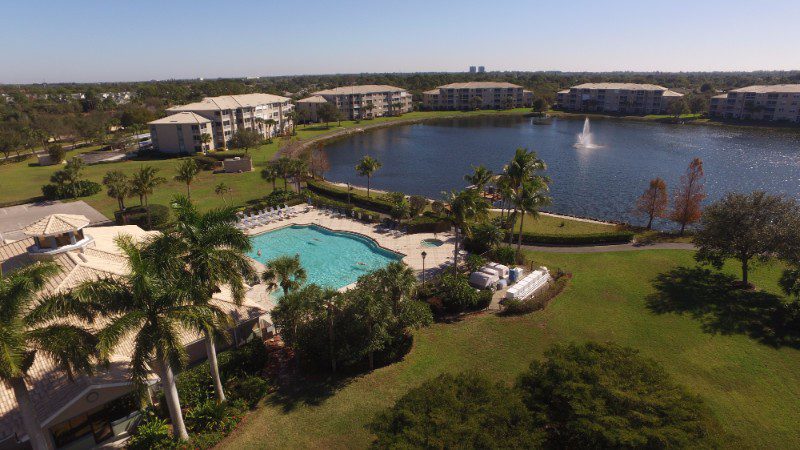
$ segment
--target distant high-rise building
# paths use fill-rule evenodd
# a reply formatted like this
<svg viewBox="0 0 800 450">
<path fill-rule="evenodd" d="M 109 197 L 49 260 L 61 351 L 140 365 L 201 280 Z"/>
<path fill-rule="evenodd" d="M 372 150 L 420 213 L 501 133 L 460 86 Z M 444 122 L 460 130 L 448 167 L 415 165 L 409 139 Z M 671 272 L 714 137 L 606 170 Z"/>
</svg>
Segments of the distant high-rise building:
<svg viewBox="0 0 800 450">
<path fill-rule="evenodd" d="M 479 66 L 478 68 L 478 72 L 480 73 L 484 73 L 485 71 L 485 67 L 483 66 Z"/>
<path fill-rule="evenodd" d="M 476 73 L 476 66 L 470 66 L 469 69 L 469 73 Z"/>
</svg>

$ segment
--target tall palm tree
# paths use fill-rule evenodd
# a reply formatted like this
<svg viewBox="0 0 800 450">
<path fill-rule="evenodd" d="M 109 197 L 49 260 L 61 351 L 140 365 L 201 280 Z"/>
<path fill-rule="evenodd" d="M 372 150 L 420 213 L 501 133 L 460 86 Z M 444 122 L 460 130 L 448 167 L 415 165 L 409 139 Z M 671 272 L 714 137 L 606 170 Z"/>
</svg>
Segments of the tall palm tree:
<svg viewBox="0 0 800 450">
<path fill-rule="evenodd" d="M 517 248 L 516 252 L 519 257 L 521 250 L 522 237 L 523 231 L 525 214 L 528 213 L 534 217 L 538 216 L 538 211 L 540 207 L 550 204 L 550 198 L 545 194 L 548 189 L 547 183 L 540 178 L 535 178 L 524 181 L 521 187 L 513 198 L 514 207 L 521 212 Z"/>
<path fill-rule="evenodd" d="M 382 164 L 378 160 L 371 157 L 365 154 L 359 162 L 355 167 L 356 172 L 361 176 L 367 176 L 367 189 L 368 199 L 370 196 L 370 182 L 371 178 L 375 172 L 381 168 Z"/>
<path fill-rule="evenodd" d="M 474 186 L 479 192 L 483 192 L 485 187 L 493 178 L 493 172 L 487 168 L 483 164 L 478 166 L 472 166 L 473 170 L 473 174 L 468 174 L 464 176 L 465 181 L 469 183 Z"/>
<path fill-rule="evenodd" d="M 276 190 L 276 182 L 278 178 L 278 173 L 277 169 L 273 163 L 270 163 L 267 167 L 263 168 L 260 174 L 262 179 L 267 182 L 272 184 L 273 190 Z"/>
<path fill-rule="evenodd" d="M 301 187 L 301 183 L 307 174 L 308 172 L 308 165 L 307 161 L 300 159 L 292 159 L 290 164 L 289 171 L 294 179 L 297 192 L 300 192 Z"/>
<path fill-rule="evenodd" d="M 234 304 L 241 305 L 244 299 L 246 290 L 245 279 L 254 279 L 257 275 L 244 253 L 251 249 L 251 244 L 247 236 L 234 226 L 237 220 L 235 209 L 231 208 L 216 209 L 200 214 L 192 203 L 185 197 L 178 197 L 173 203 L 177 221 L 174 228 L 154 241 L 150 247 L 153 259 L 159 260 L 167 269 L 173 262 L 162 258 L 172 259 L 177 258 L 184 262 L 193 280 L 193 284 L 197 290 L 192 302 L 201 306 L 210 306 L 213 293 L 217 292 L 224 286 L 229 287 Z M 225 398 L 217 362 L 214 329 L 204 329 L 207 356 L 218 402 L 225 402 Z"/>
<path fill-rule="evenodd" d="M 202 147 L 204 154 L 208 149 L 209 151 L 209 144 L 211 143 L 212 139 L 212 138 L 211 134 L 207 133 L 203 133 L 200 135 L 200 139 L 202 146 Z"/>
<path fill-rule="evenodd" d="M 115 198 L 118 202 L 119 211 L 125 211 L 125 199 L 131 194 L 131 186 L 130 181 L 124 172 L 118 170 L 114 170 L 106 173 L 102 181 L 103 185 L 107 186 L 107 193 L 109 197 Z"/>
<path fill-rule="evenodd" d="M 46 284 L 49 279 L 61 270 L 54 263 L 37 263 L 16 271 L 4 278 L 0 278 L 0 363 L 0 379 L 11 388 L 15 396 L 24 427 L 34 449 L 50 449 L 51 444 L 39 425 L 33 403 L 30 398 L 26 380 L 29 371 L 37 355 L 47 356 L 72 379 L 76 373 L 91 373 L 97 340 L 86 328 L 73 324 L 78 320 L 91 323 L 95 315 L 91 306 L 83 302 L 73 302 L 61 295 L 38 298 L 37 294 Z"/>
<path fill-rule="evenodd" d="M 389 264 L 380 270 L 373 272 L 373 276 L 377 278 L 378 284 L 386 294 L 393 302 L 395 315 L 399 310 L 399 306 L 401 302 L 411 297 L 418 282 L 413 270 L 401 261 L 397 261 Z"/>
<path fill-rule="evenodd" d="M 534 180 L 538 179 L 542 182 L 549 183 L 549 178 L 538 174 L 546 169 L 547 167 L 544 161 L 538 158 L 536 152 L 528 150 L 524 148 L 517 148 L 514 156 L 506 168 L 505 174 L 508 178 L 509 188 L 514 199 L 520 197 L 523 184 L 529 180 Z M 513 237 L 513 233 L 509 233 L 509 244 L 511 244 Z M 515 205 L 513 217 L 516 217 L 517 208 Z"/>
<path fill-rule="evenodd" d="M 307 279 L 307 273 L 301 264 L 299 255 L 291 256 L 286 255 L 278 257 L 266 263 L 266 269 L 262 276 L 263 281 L 270 287 L 281 286 L 285 297 L 290 291 L 298 289 Z"/>
<path fill-rule="evenodd" d="M 280 336 L 289 347 L 297 347 L 299 326 L 313 316 L 316 309 L 322 306 L 319 300 L 322 294 L 321 288 L 315 284 L 311 284 L 290 292 L 286 291 L 285 295 L 279 299 L 278 303 L 271 312 L 271 316 L 276 324 L 280 329 Z M 295 352 L 295 370 L 298 370 L 300 366 L 300 358 L 298 352 Z"/>
<path fill-rule="evenodd" d="M 335 336 L 334 329 L 335 316 L 340 309 L 343 299 L 342 294 L 335 290 L 329 288 L 322 291 L 322 292 L 318 298 L 322 308 L 326 311 L 328 326 L 329 356 L 330 356 L 332 373 L 336 373 L 337 369 Z"/>
<path fill-rule="evenodd" d="M 469 236 L 471 233 L 471 224 L 476 221 L 482 220 L 487 217 L 489 205 L 475 190 L 463 190 L 465 191 L 445 193 L 445 201 L 448 206 L 446 211 L 447 219 L 455 227 L 454 266 L 454 272 L 458 271 L 458 256 L 460 248 L 460 242 L 464 236 Z"/>
<path fill-rule="evenodd" d="M 187 197 L 191 199 L 190 186 L 200 172 L 200 170 L 194 158 L 187 158 L 180 163 L 176 168 L 176 174 L 173 179 L 176 181 L 185 183 L 187 188 Z"/>
<path fill-rule="evenodd" d="M 131 189 L 132 193 L 139 196 L 141 204 L 146 208 L 148 228 L 151 228 L 151 215 L 149 205 L 149 196 L 153 194 L 155 187 L 166 182 L 166 179 L 157 175 L 159 170 L 151 166 L 141 166 L 137 172 L 133 176 L 131 182 Z"/>
<path fill-rule="evenodd" d="M 227 207 L 227 200 L 225 196 L 231 192 L 231 188 L 225 183 L 221 182 L 215 186 L 215 194 L 220 196 L 222 197 L 225 204 Z"/>
<path fill-rule="evenodd" d="M 174 261 L 167 270 L 162 262 L 149 256 L 151 241 L 136 245 L 130 236 L 120 235 L 115 242 L 128 259 L 130 274 L 120 277 L 86 282 L 73 289 L 71 297 L 79 301 L 95 304 L 110 321 L 98 334 L 98 347 L 101 357 L 105 358 L 128 336 L 132 337 L 133 349 L 131 357 L 131 377 L 134 384 L 141 392 L 146 388 L 150 363 L 159 375 L 172 424 L 174 437 L 184 440 L 188 439 L 175 380 L 175 371 L 185 367 L 189 357 L 180 336 L 184 330 L 202 333 L 210 329 L 219 331 L 223 329 L 227 316 L 223 311 L 213 305 L 199 305 L 194 302 L 198 289 L 194 283 L 195 279 L 177 258 L 161 258 Z"/>
<path fill-rule="evenodd" d="M 287 178 L 291 175 L 292 165 L 292 159 L 287 157 L 281 157 L 274 161 L 274 166 L 278 175 L 283 179 L 284 186 L 284 190 L 288 190 L 288 183 Z"/>
</svg>

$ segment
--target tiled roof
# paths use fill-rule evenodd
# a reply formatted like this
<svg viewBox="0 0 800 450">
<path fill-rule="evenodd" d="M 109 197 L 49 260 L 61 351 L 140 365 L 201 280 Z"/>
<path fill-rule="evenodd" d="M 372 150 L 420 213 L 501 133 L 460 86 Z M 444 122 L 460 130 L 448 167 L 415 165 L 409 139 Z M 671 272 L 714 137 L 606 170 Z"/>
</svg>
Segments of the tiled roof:
<svg viewBox="0 0 800 450">
<path fill-rule="evenodd" d="M 741 88 L 733 89 L 729 92 L 762 93 L 800 93 L 800 84 L 780 84 L 776 85 L 755 85 Z"/>
<path fill-rule="evenodd" d="M 168 124 L 195 124 L 210 123 L 210 120 L 195 113 L 190 111 L 182 111 L 147 123 L 151 125 Z"/>
<path fill-rule="evenodd" d="M 571 87 L 574 89 L 609 89 L 632 90 L 638 90 L 653 91 L 657 90 L 666 91 L 667 88 L 657 85 L 649 84 L 627 83 L 620 83 L 607 82 L 603 83 L 585 83 Z"/>
<path fill-rule="evenodd" d="M 483 81 L 479 82 L 471 82 L 453 83 L 441 86 L 439 86 L 439 89 L 443 88 L 450 89 L 448 88 L 463 89 L 477 89 L 500 88 L 520 88 L 521 86 L 514 84 L 506 82 Z"/>
<path fill-rule="evenodd" d="M 318 95 L 314 95 L 300 100 L 298 100 L 298 103 L 325 103 L 328 101 L 323 97 Z"/>
<path fill-rule="evenodd" d="M 674 91 L 668 90 L 661 94 L 665 97 L 682 97 L 685 95 Z"/>
<path fill-rule="evenodd" d="M 314 95 L 341 95 L 364 94 L 383 93 L 388 92 L 405 91 L 405 89 L 393 86 L 385 85 L 358 85 L 354 86 L 346 86 L 314 92 Z"/>
<path fill-rule="evenodd" d="M 258 93 L 250 94 L 232 95 L 213 97 L 207 97 L 198 102 L 182 105 L 175 106 L 167 109 L 168 112 L 189 111 L 210 111 L 231 109 L 235 109 L 243 107 L 252 107 L 275 103 L 281 103 L 289 101 L 289 98 L 270 94 Z"/>
<path fill-rule="evenodd" d="M 71 231 L 76 231 L 84 227 L 90 223 L 89 219 L 82 215 L 60 214 L 51 214 L 29 225 L 22 230 L 27 236 L 46 236 L 62 234 Z"/>
</svg>

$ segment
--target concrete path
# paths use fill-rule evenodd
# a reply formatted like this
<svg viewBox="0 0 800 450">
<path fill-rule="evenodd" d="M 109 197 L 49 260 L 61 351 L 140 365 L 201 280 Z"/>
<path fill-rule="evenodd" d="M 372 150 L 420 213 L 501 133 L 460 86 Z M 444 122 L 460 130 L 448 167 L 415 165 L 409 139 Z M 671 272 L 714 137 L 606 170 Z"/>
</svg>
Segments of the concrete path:
<svg viewBox="0 0 800 450">
<path fill-rule="evenodd" d="M 567 253 L 571 254 L 584 253 L 594 253 L 643 250 L 695 250 L 696 248 L 692 243 L 655 243 L 653 244 L 624 244 L 602 245 L 578 246 L 543 246 L 523 245 L 522 247 L 526 250 L 553 253 Z"/>
</svg>

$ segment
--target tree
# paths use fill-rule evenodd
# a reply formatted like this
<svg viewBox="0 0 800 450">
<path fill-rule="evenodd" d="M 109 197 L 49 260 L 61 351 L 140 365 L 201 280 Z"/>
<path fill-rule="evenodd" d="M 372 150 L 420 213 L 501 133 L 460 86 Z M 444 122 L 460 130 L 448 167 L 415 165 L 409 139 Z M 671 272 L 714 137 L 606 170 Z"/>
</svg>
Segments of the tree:
<svg viewBox="0 0 800 450">
<path fill-rule="evenodd" d="M 638 198 L 635 209 L 635 214 L 649 218 L 646 226 L 647 230 L 651 229 L 654 218 L 661 218 L 665 217 L 668 204 L 668 198 L 666 182 L 660 178 L 650 180 L 648 189 Z"/>
<path fill-rule="evenodd" d="M 326 128 L 330 128 L 329 123 L 335 121 L 339 120 L 341 114 L 337 107 L 334 105 L 326 102 L 319 107 L 317 111 L 317 115 L 321 121 L 325 122 Z"/>
<path fill-rule="evenodd" d="M 524 181 L 514 196 L 513 201 L 516 210 L 521 211 L 517 248 L 517 255 L 521 255 L 521 248 L 524 225 L 524 221 L 526 213 L 530 214 L 535 218 L 538 214 L 538 210 L 543 206 L 550 204 L 551 200 L 546 194 L 548 187 L 543 177 L 535 177 Z"/>
<path fill-rule="evenodd" d="M 48 358 L 55 363 L 57 369 L 65 371 L 71 381 L 77 373 L 92 373 L 97 338 L 86 328 L 76 323 L 91 323 L 95 315 L 94 309 L 85 302 L 73 302 L 61 295 L 41 297 L 37 295 L 61 269 L 53 263 L 36 263 L 13 272 L 0 280 L 0 335 L 0 378 L 13 391 L 24 428 L 28 435 L 32 447 L 36 449 L 52 449 L 50 441 L 43 432 L 30 396 L 26 380 L 36 358 Z"/>
<path fill-rule="evenodd" d="M 785 245 L 793 241 L 791 234 L 797 232 L 796 226 L 800 221 L 800 208 L 795 200 L 776 195 L 771 195 L 761 191 L 757 191 L 750 194 L 727 193 L 721 200 L 710 205 L 706 208 L 698 230 L 693 240 L 698 249 L 695 256 L 698 261 L 708 263 L 720 270 L 728 257 L 737 259 L 741 265 L 743 285 L 747 285 L 749 268 L 753 260 L 765 261 L 775 254 L 780 254 Z"/>
<path fill-rule="evenodd" d="M 373 276 L 377 281 L 376 285 L 379 286 L 381 292 L 393 302 L 393 310 L 395 314 L 399 314 L 401 302 L 411 299 L 417 284 L 417 278 L 413 270 L 404 263 L 400 261 L 396 261 L 389 264 L 380 270 L 373 272 Z"/>
<path fill-rule="evenodd" d="M 301 188 L 301 183 L 305 178 L 307 174 L 308 170 L 308 164 L 306 161 L 299 159 L 291 159 L 288 168 L 288 172 L 294 179 L 296 190 L 299 193 Z"/>
<path fill-rule="evenodd" d="M 220 196 L 223 200 L 226 206 L 227 206 L 227 200 L 225 196 L 231 192 L 231 188 L 225 183 L 221 182 L 215 186 L 215 191 L 214 189 L 215 194 Z"/>
<path fill-rule="evenodd" d="M 324 175 L 330 168 L 329 159 L 328 161 L 327 155 L 320 145 L 310 151 L 308 159 L 308 166 L 311 172 L 312 178 L 319 178 L 324 180 Z"/>
<path fill-rule="evenodd" d="M 125 198 L 129 197 L 131 193 L 131 184 L 129 178 L 124 172 L 118 170 L 114 170 L 106 173 L 102 181 L 103 185 L 105 185 L 107 189 L 107 195 L 112 198 L 116 199 L 118 202 L 118 207 L 120 211 L 125 211 Z"/>
<path fill-rule="evenodd" d="M 702 95 L 692 95 L 688 101 L 688 108 L 691 113 L 696 114 L 702 113 L 708 110 L 708 101 L 706 97 Z"/>
<path fill-rule="evenodd" d="M 702 213 L 701 202 L 705 199 L 706 195 L 704 189 L 704 173 L 702 160 L 699 158 L 695 158 L 690 163 L 685 174 L 681 176 L 680 183 L 673 196 L 673 207 L 669 215 L 669 219 L 680 224 L 680 235 L 683 235 L 687 225 L 697 222 L 700 218 Z"/>
<path fill-rule="evenodd" d="M 0 150 L 4 155 L 7 160 L 11 152 L 22 146 L 23 142 L 23 138 L 16 130 L 12 130 L 0 129 Z"/>
<path fill-rule="evenodd" d="M 684 98 L 680 97 L 669 101 L 667 108 L 668 113 L 673 116 L 677 119 L 682 115 L 688 113 L 690 110 L 688 104 Z"/>
<path fill-rule="evenodd" d="M 176 174 L 173 179 L 176 181 L 185 183 L 187 187 L 187 198 L 191 200 L 190 190 L 190 186 L 200 171 L 200 170 L 196 162 L 193 158 L 185 158 L 176 168 Z"/>
<path fill-rule="evenodd" d="M 108 323 L 98 334 L 98 346 L 101 357 L 105 358 L 130 335 L 133 346 L 130 365 L 131 379 L 138 390 L 143 391 L 146 387 L 150 364 L 155 368 L 160 378 L 175 437 L 184 440 L 188 439 L 175 380 L 175 372 L 186 367 L 188 356 L 181 336 L 186 331 L 202 333 L 210 329 L 219 330 L 226 314 L 215 306 L 194 304 L 194 300 L 198 287 L 184 264 L 176 258 L 162 257 L 157 259 L 150 256 L 152 241 L 136 244 L 130 236 L 122 235 L 114 241 L 128 259 L 129 275 L 85 282 L 72 291 L 71 296 L 76 300 L 94 304 L 107 317 Z M 168 267 L 164 265 L 164 261 L 169 262 Z"/>
<path fill-rule="evenodd" d="M 200 139 L 202 146 L 203 150 L 205 151 L 209 150 L 209 145 L 212 141 L 212 137 L 211 134 L 207 133 L 203 133 L 200 135 Z"/>
<path fill-rule="evenodd" d="M 473 166 L 473 173 L 464 176 L 465 181 L 469 183 L 473 186 L 480 192 L 482 192 L 487 184 L 491 182 L 494 176 L 492 171 L 487 168 L 483 165 Z"/>
<path fill-rule="evenodd" d="M 410 209 L 410 214 L 413 218 L 417 216 L 424 212 L 425 208 L 429 205 L 429 201 L 426 197 L 419 195 L 411 195 L 408 200 Z"/>
<path fill-rule="evenodd" d="M 251 129 L 240 129 L 234 133 L 229 144 L 234 148 L 244 149 L 246 154 L 249 154 L 249 149 L 261 145 L 263 138 L 259 132 Z"/>
<path fill-rule="evenodd" d="M 292 165 L 293 163 L 291 158 L 287 157 L 280 157 L 272 163 L 279 177 L 283 179 L 284 186 L 284 190 L 288 190 L 288 179 L 291 174 L 293 169 Z"/>
<path fill-rule="evenodd" d="M 307 274 L 301 264 L 299 255 L 291 256 L 287 256 L 278 257 L 266 263 L 266 269 L 262 276 L 263 281 L 270 286 L 280 286 L 283 291 L 285 297 L 290 291 L 298 289 L 306 280 Z"/>
<path fill-rule="evenodd" d="M 475 190 L 465 190 L 458 192 L 451 192 L 445 196 L 446 210 L 447 220 L 451 223 L 455 230 L 454 263 L 454 272 L 458 272 L 458 256 L 460 248 L 460 242 L 463 237 L 471 235 L 471 229 L 472 223 L 486 218 L 488 214 L 488 204 L 484 199 L 479 196 Z"/>
<path fill-rule="evenodd" d="M 533 112 L 542 113 L 548 110 L 550 106 L 545 98 L 541 97 L 537 97 L 533 100 L 532 107 Z"/>
<path fill-rule="evenodd" d="M 480 110 L 483 103 L 483 101 L 482 97 L 478 96 L 474 96 L 469 100 L 470 108 L 474 110 Z"/>
<path fill-rule="evenodd" d="M 62 163 L 65 159 L 67 154 L 66 150 L 59 144 L 54 144 L 47 147 L 47 152 L 50 159 L 52 163 L 58 164 Z"/>
<path fill-rule="evenodd" d="M 536 152 L 528 150 L 524 148 L 517 148 L 515 154 L 510 163 L 506 167 L 504 176 L 505 180 L 501 183 L 507 192 L 505 193 L 510 195 L 509 199 L 514 205 L 514 218 L 518 209 L 517 202 L 525 199 L 525 195 L 522 191 L 526 183 L 529 182 L 540 189 L 545 189 L 549 179 L 539 173 L 547 169 L 547 167 L 544 161 L 538 158 Z M 513 237 L 513 232 L 509 232 L 509 244 L 511 244 Z"/>
<path fill-rule="evenodd" d="M 139 196 L 141 204 L 146 208 L 148 228 L 152 226 L 151 212 L 149 206 L 149 196 L 153 194 L 155 187 L 166 182 L 166 179 L 157 175 L 159 170 L 151 166 L 141 166 L 139 170 L 133 174 L 131 185 L 131 193 Z"/>
<path fill-rule="evenodd" d="M 77 199 L 79 194 L 79 186 L 83 176 L 84 164 L 82 160 L 77 157 L 72 157 L 67 163 L 62 170 L 54 172 L 51 177 L 50 181 L 60 186 L 68 186 L 73 195 L 73 197 Z"/>
<path fill-rule="evenodd" d="M 382 164 L 378 160 L 373 158 L 368 155 L 364 155 L 361 159 L 355 168 L 356 171 L 359 176 L 367 176 L 367 191 L 368 199 L 370 196 L 370 184 L 371 178 L 377 170 L 381 168 Z"/>
<path fill-rule="evenodd" d="M 278 177 L 278 173 L 275 163 L 270 163 L 265 167 L 261 170 L 260 174 L 262 179 L 267 182 L 272 184 L 273 191 L 276 190 L 276 181 Z"/>
<path fill-rule="evenodd" d="M 192 300 L 195 305 L 212 307 L 212 295 L 224 286 L 229 289 L 233 302 L 237 305 L 242 305 L 246 291 L 245 279 L 255 279 L 257 275 L 245 254 L 252 247 L 248 237 L 240 230 L 235 227 L 237 217 L 233 208 L 216 209 L 200 214 L 188 198 L 178 197 L 173 204 L 176 215 L 175 228 L 151 244 L 152 258 L 160 261 L 167 270 L 175 258 L 179 259 L 187 266 L 195 291 Z M 219 336 L 215 327 L 205 327 L 203 331 L 211 374 L 218 402 L 226 401 L 218 368 L 215 343 L 216 338 L 227 338 L 227 335 Z M 212 324 L 216 326 L 220 323 L 229 325 L 230 318 L 224 315 L 224 319 Z"/>
<path fill-rule="evenodd" d="M 481 375 L 471 374 L 442 374 L 405 393 L 392 407 L 378 415 L 370 425 L 370 429 L 376 435 L 373 448 L 459 448 L 464 449 L 541 448 L 545 435 L 537 420 L 528 410 L 515 390 Z"/>
<path fill-rule="evenodd" d="M 517 382 L 524 403 L 532 414 L 543 421 L 547 437 L 546 447 L 569 448 L 680 448 L 695 445 L 697 441 L 707 435 L 702 401 L 674 383 L 666 371 L 654 361 L 639 356 L 637 350 L 616 345 L 591 343 L 556 345 L 545 351 L 545 361 L 534 361 Z"/>
</svg>

